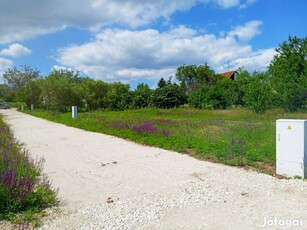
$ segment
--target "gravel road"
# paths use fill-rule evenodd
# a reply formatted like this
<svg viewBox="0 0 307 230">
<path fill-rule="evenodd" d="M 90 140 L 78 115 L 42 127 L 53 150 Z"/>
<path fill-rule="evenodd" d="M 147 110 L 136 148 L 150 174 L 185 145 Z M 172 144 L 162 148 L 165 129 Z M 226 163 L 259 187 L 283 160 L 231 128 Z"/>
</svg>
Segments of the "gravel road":
<svg viewBox="0 0 307 230">
<path fill-rule="evenodd" d="M 16 138 L 26 145 L 34 157 L 44 157 L 46 161 L 44 171 L 53 182 L 54 186 L 59 188 L 61 214 L 55 218 L 44 222 L 42 229 L 177 229 L 275 229 L 307 229 L 307 181 L 278 179 L 268 175 L 233 167 L 198 160 L 188 156 L 174 152 L 140 145 L 111 136 L 86 131 L 51 122 L 12 110 L 0 110 L 0 112 L 13 131 Z"/>
</svg>

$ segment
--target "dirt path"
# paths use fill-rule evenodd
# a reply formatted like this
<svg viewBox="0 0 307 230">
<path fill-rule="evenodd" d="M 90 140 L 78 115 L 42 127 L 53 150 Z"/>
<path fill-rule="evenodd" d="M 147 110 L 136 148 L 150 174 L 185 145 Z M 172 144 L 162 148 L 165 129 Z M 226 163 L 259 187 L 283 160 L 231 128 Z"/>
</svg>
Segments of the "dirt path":
<svg viewBox="0 0 307 230">
<path fill-rule="evenodd" d="M 69 210 L 69 214 L 47 223 L 42 228 L 47 229 L 126 229 L 260 229 L 267 219 L 267 225 L 262 229 L 307 229 L 307 182 L 298 180 L 279 180 L 270 176 L 232 167 L 200 161 L 191 157 L 173 152 L 151 147 L 146 147 L 111 136 L 89 132 L 44 120 L 20 113 L 14 110 L 0 110 L 6 121 L 11 127 L 16 138 L 25 144 L 33 156 L 42 156 L 46 159 L 44 171 L 53 182 L 54 186 L 59 187 L 59 196 L 62 201 L 61 208 L 65 210 Z M 291 224 L 291 228 L 285 227 Z"/>
</svg>

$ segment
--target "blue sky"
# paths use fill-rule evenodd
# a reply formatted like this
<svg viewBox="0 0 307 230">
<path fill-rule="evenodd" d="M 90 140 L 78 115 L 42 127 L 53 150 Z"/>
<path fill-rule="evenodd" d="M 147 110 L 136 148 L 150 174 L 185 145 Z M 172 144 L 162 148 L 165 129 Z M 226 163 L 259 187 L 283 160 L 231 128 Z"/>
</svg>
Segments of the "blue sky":
<svg viewBox="0 0 307 230">
<path fill-rule="evenodd" d="M 120 81 L 131 84 L 133 89 L 139 82 L 148 83 L 152 88 L 160 78 L 174 75 L 178 66 L 185 64 L 194 64 L 199 65 L 207 63 L 218 73 L 243 67 L 250 71 L 261 71 L 266 69 L 275 54 L 275 50 L 281 42 L 286 41 L 289 35 L 303 38 L 307 36 L 307 0 L 152 0 L 115 0 L 111 1 L 103 0 L 55 0 L 51 1 L 43 0 L 1 0 L 0 9 L 0 83 L 3 82 L 2 75 L 7 69 L 15 66 L 28 65 L 41 71 L 42 76 L 48 75 L 52 68 L 66 68 L 79 71 L 84 75 L 109 82 Z"/>
</svg>

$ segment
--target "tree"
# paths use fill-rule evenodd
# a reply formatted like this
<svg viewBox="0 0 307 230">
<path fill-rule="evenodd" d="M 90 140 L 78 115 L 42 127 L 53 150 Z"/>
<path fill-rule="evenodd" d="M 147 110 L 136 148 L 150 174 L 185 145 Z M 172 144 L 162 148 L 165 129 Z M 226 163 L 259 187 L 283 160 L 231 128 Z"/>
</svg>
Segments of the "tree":
<svg viewBox="0 0 307 230">
<path fill-rule="evenodd" d="M 276 50 L 277 53 L 271 63 L 269 67 L 269 73 L 272 78 L 272 85 L 278 96 L 277 97 L 279 105 L 286 111 L 293 112 L 306 107 L 307 103 L 307 38 L 299 38 L 290 36 L 287 41 L 283 42 Z"/>
<path fill-rule="evenodd" d="M 162 88 L 166 86 L 167 84 L 167 83 L 163 77 L 158 81 L 157 86 L 159 87 L 157 88 Z"/>
<path fill-rule="evenodd" d="M 37 70 L 35 70 L 30 67 L 26 65 L 20 67 L 23 69 L 19 70 L 15 67 L 13 69 L 9 69 L 3 74 L 3 78 L 4 80 L 10 88 L 17 89 L 23 88 L 24 87 L 31 81 L 39 78 L 39 73 L 41 73 Z"/>
<path fill-rule="evenodd" d="M 219 78 L 211 68 L 206 64 L 198 66 L 194 65 L 184 65 L 177 68 L 176 76 L 178 80 L 185 88 L 185 90 L 188 94 L 201 87 L 204 85 L 210 86 L 214 85 L 218 78 Z"/>
<path fill-rule="evenodd" d="M 244 99 L 246 88 L 247 84 L 248 85 L 252 78 L 252 76 L 248 71 L 243 68 L 238 68 L 236 77 L 235 81 L 233 81 L 235 86 L 235 90 L 237 94 L 237 97 L 234 103 L 237 106 L 246 106 Z"/>
<path fill-rule="evenodd" d="M 85 80 L 79 76 L 78 72 L 66 70 L 57 70 L 53 69 L 50 75 L 43 80 L 42 87 L 42 100 L 44 104 L 47 109 L 55 109 L 64 112 L 69 111 L 73 105 L 83 108 L 84 104 L 84 93 L 81 83 Z"/>
<path fill-rule="evenodd" d="M 42 90 L 37 81 L 30 81 L 26 86 L 24 92 L 24 100 L 29 108 L 32 105 L 30 104 L 35 104 L 37 108 L 41 103 L 40 101 Z"/>
<path fill-rule="evenodd" d="M 4 100 L 5 101 L 9 102 L 13 102 L 15 99 L 15 90 L 11 89 L 7 84 L 0 84 L 0 98 Z"/>
<path fill-rule="evenodd" d="M 109 90 L 109 85 L 106 83 L 100 80 L 95 80 L 87 78 L 83 83 L 83 87 L 85 100 L 88 108 L 90 110 L 94 110 L 100 108 L 105 108 L 107 107 L 106 100 L 107 94 Z"/>
<path fill-rule="evenodd" d="M 108 108 L 110 108 L 112 110 L 123 110 L 129 108 L 129 107 L 131 104 L 131 99 L 130 86 L 127 84 L 125 84 L 118 82 L 114 83 L 109 84 L 109 89 L 106 97 L 106 101 Z"/>
<path fill-rule="evenodd" d="M 234 81 L 230 79 L 226 78 L 223 78 L 216 82 L 216 84 L 210 87 L 206 85 L 205 85 L 191 93 L 188 100 L 189 101 L 189 105 L 196 108 L 206 108 L 221 109 L 225 109 L 233 105 L 237 98 L 237 94 Z"/>
<path fill-rule="evenodd" d="M 186 101 L 186 96 L 184 91 L 183 88 L 178 85 L 174 83 L 170 83 L 165 86 L 161 88 L 158 88 L 154 91 L 153 96 L 153 105 L 159 108 L 172 108 L 177 107 L 184 104 Z"/>
<path fill-rule="evenodd" d="M 6 99 L 8 99 L 8 101 L 20 100 L 24 100 L 25 94 L 25 88 L 27 84 L 31 81 L 33 81 L 39 78 L 39 71 L 35 70 L 28 66 L 24 65 L 23 67 L 22 65 L 20 70 L 15 67 L 13 69 L 9 69 L 3 74 L 3 78 L 6 84 L 9 88 L 6 95 Z"/>
<path fill-rule="evenodd" d="M 153 93 L 152 91 L 147 84 L 140 83 L 142 84 L 138 84 L 137 88 L 133 91 L 132 98 L 132 103 L 133 107 L 138 108 L 145 108 L 149 106 L 151 102 Z M 159 86 L 159 83 L 158 84 Z"/>
<path fill-rule="evenodd" d="M 245 90 L 245 94 L 244 98 L 243 98 L 247 106 L 251 107 L 255 113 L 263 113 L 272 106 L 272 103 L 274 95 L 273 89 L 271 86 L 270 79 L 267 73 L 259 73 L 255 72 L 248 85 L 246 85 Z"/>
</svg>

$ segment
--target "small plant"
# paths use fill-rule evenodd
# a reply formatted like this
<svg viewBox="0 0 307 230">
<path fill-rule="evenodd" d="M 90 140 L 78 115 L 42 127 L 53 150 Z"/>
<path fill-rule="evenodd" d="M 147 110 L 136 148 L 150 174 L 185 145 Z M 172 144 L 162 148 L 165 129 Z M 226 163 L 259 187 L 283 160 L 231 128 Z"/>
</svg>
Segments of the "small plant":
<svg viewBox="0 0 307 230">
<path fill-rule="evenodd" d="M 109 127 L 111 128 L 115 128 L 120 130 L 129 129 L 130 128 L 129 124 L 121 122 L 115 122 Z"/>
<path fill-rule="evenodd" d="M 56 192 L 52 187 L 50 182 L 46 177 L 42 176 L 42 167 L 44 160 L 42 159 L 34 160 L 30 157 L 29 152 L 20 145 L 13 137 L 8 126 L 0 119 L 0 220 L 7 219 L 16 222 L 34 222 L 36 214 L 40 212 L 44 208 L 58 203 L 56 196 Z"/>
<path fill-rule="evenodd" d="M 296 175 L 292 178 L 297 179 L 299 179 L 300 180 L 304 178 L 298 175 Z"/>
<path fill-rule="evenodd" d="M 144 123 L 140 125 L 136 125 L 132 126 L 132 131 L 138 133 L 143 134 L 147 133 L 148 134 L 160 135 L 161 134 L 164 136 L 169 137 L 171 135 L 171 131 L 169 130 L 162 130 L 162 131 L 157 128 L 153 123 L 148 122 L 144 122 Z"/>
<path fill-rule="evenodd" d="M 243 166 L 247 165 L 246 158 L 245 141 L 241 139 L 237 140 L 236 141 L 233 137 L 231 140 L 230 147 L 230 157 L 231 158 L 227 159 L 229 164 L 240 165 L 238 166 Z"/>
<path fill-rule="evenodd" d="M 144 133 L 155 134 L 159 134 L 160 132 L 160 130 L 155 127 L 152 123 L 146 122 L 140 125 L 136 125 L 132 127 L 132 131 L 136 132 L 137 133 Z"/>
</svg>

